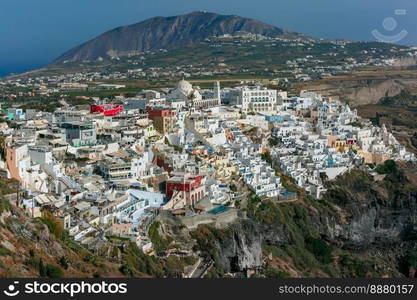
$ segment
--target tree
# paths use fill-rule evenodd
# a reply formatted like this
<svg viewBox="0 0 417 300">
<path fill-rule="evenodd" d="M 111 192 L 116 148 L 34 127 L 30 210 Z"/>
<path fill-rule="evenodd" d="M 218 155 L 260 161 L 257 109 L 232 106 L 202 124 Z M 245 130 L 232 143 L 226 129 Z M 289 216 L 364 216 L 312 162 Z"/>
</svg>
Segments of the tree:
<svg viewBox="0 0 417 300">
<path fill-rule="evenodd" d="M 261 155 L 262 159 L 266 161 L 268 164 L 272 165 L 273 160 L 272 159 L 271 155 L 269 151 L 268 151 L 266 152 L 265 152 Z"/>
<path fill-rule="evenodd" d="M 322 181 L 323 182 L 327 181 L 328 179 L 328 177 L 326 173 L 325 172 L 321 172 L 320 174 L 320 178 Z"/>
<path fill-rule="evenodd" d="M 277 146 L 278 144 L 278 140 L 275 138 L 270 138 L 269 141 L 269 145 L 273 147 L 273 146 Z"/>
<path fill-rule="evenodd" d="M 3 159 L 7 158 L 5 157 L 6 147 L 6 137 L 2 135 L 0 135 L 0 157 Z"/>
<path fill-rule="evenodd" d="M 230 184 L 230 190 L 234 192 L 237 192 L 237 188 L 235 184 L 231 183 L 233 184 Z"/>
<path fill-rule="evenodd" d="M 322 239 L 309 237 L 305 241 L 306 245 L 306 249 L 311 252 L 315 256 L 317 260 L 325 264 L 326 264 L 330 263 L 333 259 L 332 254 L 333 248 L 324 241 Z"/>
<path fill-rule="evenodd" d="M 377 173 L 382 174 L 390 174 L 396 171 L 396 164 L 394 160 L 388 160 L 383 163 L 385 164 L 378 165 L 375 170 Z"/>
<path fill-rule="evenodd" d="M 190 99 L 191 101 L 195 99 L 196 97 L 195 93 L 193 92 L 195 91 L 191 92 L 187 97 L 189 101 Z"/>
<path fill-rule="evenodd" d="M 39 270 L 39 276 L 42 277 L 46 277 L 47 273 L 46 269 L 43 263 L 42 259 L 40 259 L 38 268 Z"/>
<path fill-rule="evenodd" d="M 49 264 L 46 267 L 46 275 L 50 278 L 60 278 L 64 277 L 64 273 L 59 267 Z"/>
<path fill-rule="evenodd" d="M 59 260 L 59 263 L 65 270 L 68 269 L 69 266 L 68 261 L 66 258 L 67 257 L 62 256 Z"/>
</svg>

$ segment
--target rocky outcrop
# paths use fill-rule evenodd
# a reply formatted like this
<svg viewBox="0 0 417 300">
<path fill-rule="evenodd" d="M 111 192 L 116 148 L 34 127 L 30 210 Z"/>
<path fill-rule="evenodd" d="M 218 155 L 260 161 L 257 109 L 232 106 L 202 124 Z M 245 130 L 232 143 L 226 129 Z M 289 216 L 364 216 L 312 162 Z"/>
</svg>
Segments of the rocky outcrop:
<svg viewBox="0 0 417 300">
<path fill-rule="evenodd" d="M 254 223 L 246 221 L 234 224 L 230 229 L 231 233 L 230 238 L 219 242 L 218 244 L 220 256 L 220 260 L 226 272 L 236 272 L 251 269 L 261 268 L 262 264 L 262 239 L 258 229 Z"/>
<path fill-rule="evenodd" d="M 400 58 L 396 59 L 393 65 L 395 67 L 402 67 L 400 68 L 407 67 L 411 67 L 417 65 L 417 57 L 415 56 L 404 56 L 402 57 L 398 57 Z"/>
<path fill-rule="evenodd" d="M 345 203 L 335 203 L 340 206 L 348 217 L 346 224 L 341 224 L 342 230 L 336 235 L 334 235 L 336 239 L 343 240 L 344 246 L 369 247 L 375 244 L 397 244 L 408 240 L 410 227 L 417 225 L 415 220 L 417 220 L 417 188 L 414 183 L 408 180 L 409 176 L 415 171 L 415 167 L 403 169 L 395 169 L 394 174 L 388 174 L 383 182 L 375 182 L 367 175 L 359 171 L 354 171 L 337 181 L 330 184 L 331 191 L 338 191 L 347 198 Z M 333 199 L 331 194 L 327 196 L 331 201 Z"/>
<path fill-rule="evenodd" d="M 360 105 L 375 104 L 381 99 L 385 97 L 390 97 L 398 95 L 402 90 L 402 86 L 394 80 L 390 79 L 388 80 L 378 81 L 374 80 L 366 82 L 358 82 L 358 86 L 356 89 L 353 85 L 351 88 L 347 87 L 344 94 L 345 99 L 351 104 L 356 105 Z"/>
<path fill-rule="evenodd" d="M 404 86 L 400 81 L 386 78 L 372 79 L 358 79 L 348 78 L 350 79 L 342 78 L 337 78 L 325 81 L 310 85 L 306 87 L 308 90 L 320 93 L 324 96 L 330 96 L 328 97 L 338 98 L 353 107 L 370 104 L 375 104 L 385 97 L 391 97 L 400 94 Z"/>
</svg>

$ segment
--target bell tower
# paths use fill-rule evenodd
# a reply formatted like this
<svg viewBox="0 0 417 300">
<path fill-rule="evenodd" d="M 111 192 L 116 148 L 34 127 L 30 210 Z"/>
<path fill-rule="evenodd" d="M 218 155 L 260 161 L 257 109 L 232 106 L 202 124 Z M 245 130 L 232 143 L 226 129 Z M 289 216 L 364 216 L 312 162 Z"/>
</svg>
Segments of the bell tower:
<svg viewBox="0 0 417 300">
<path fill-rule="evenodd" d="M 214 97 L 218 100 L 218 104 L 220 107 L 221 103 L 221 95 L 220 82 L 218 81 L 217 80 L 214 84 Z"/>
</svg>

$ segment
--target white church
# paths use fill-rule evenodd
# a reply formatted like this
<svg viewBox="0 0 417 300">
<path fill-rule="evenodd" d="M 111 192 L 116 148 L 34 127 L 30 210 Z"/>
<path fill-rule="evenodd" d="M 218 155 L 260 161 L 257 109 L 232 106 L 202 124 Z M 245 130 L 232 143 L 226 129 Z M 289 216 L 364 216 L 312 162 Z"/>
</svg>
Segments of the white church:
<svg viewBox="0 0 417 300">
<path fill-rule="evenodd" d="M 212 98 L 203 98 L 200 92 L 200 88 L 194 88 L 190 82 L 184 80 L 180 80 L 175 89 L 168 94 L 167 99 L 171 104 L 171 106 L 183 106 L 195 108 L 207 108 L 219 106 L 221 105 L 221 94 L 220 85 L 219 81 L 215 82 L 214 87 L 214 94 Z"/>
</svg>

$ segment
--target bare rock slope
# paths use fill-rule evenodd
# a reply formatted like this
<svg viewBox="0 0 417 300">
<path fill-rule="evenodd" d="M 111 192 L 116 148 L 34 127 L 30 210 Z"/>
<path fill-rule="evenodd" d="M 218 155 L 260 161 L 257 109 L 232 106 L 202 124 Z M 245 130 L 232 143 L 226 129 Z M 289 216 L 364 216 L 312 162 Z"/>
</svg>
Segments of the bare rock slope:
<svg viewBox="0 0 417 300">
<path fill-rule="evenodd" d="M 257 34 L 269 37 L 278 37 L 286 34 L 286 31 L 270 25 L 255 20 L 232 15 L 221 15 L 213 13 L 203 12 L 195 12 L 188 14 L 169 17 L 155 17 L 132 25 L 120 27 L 107 32 L 79 46 L 72 49 L 56 60 L 56 62 L 106 59 L 120 56 L 136 54 L 148 50 L 168 49 L 177 46 L 185 46 L 211 37 L 242 32 Z"/>
</svg>

